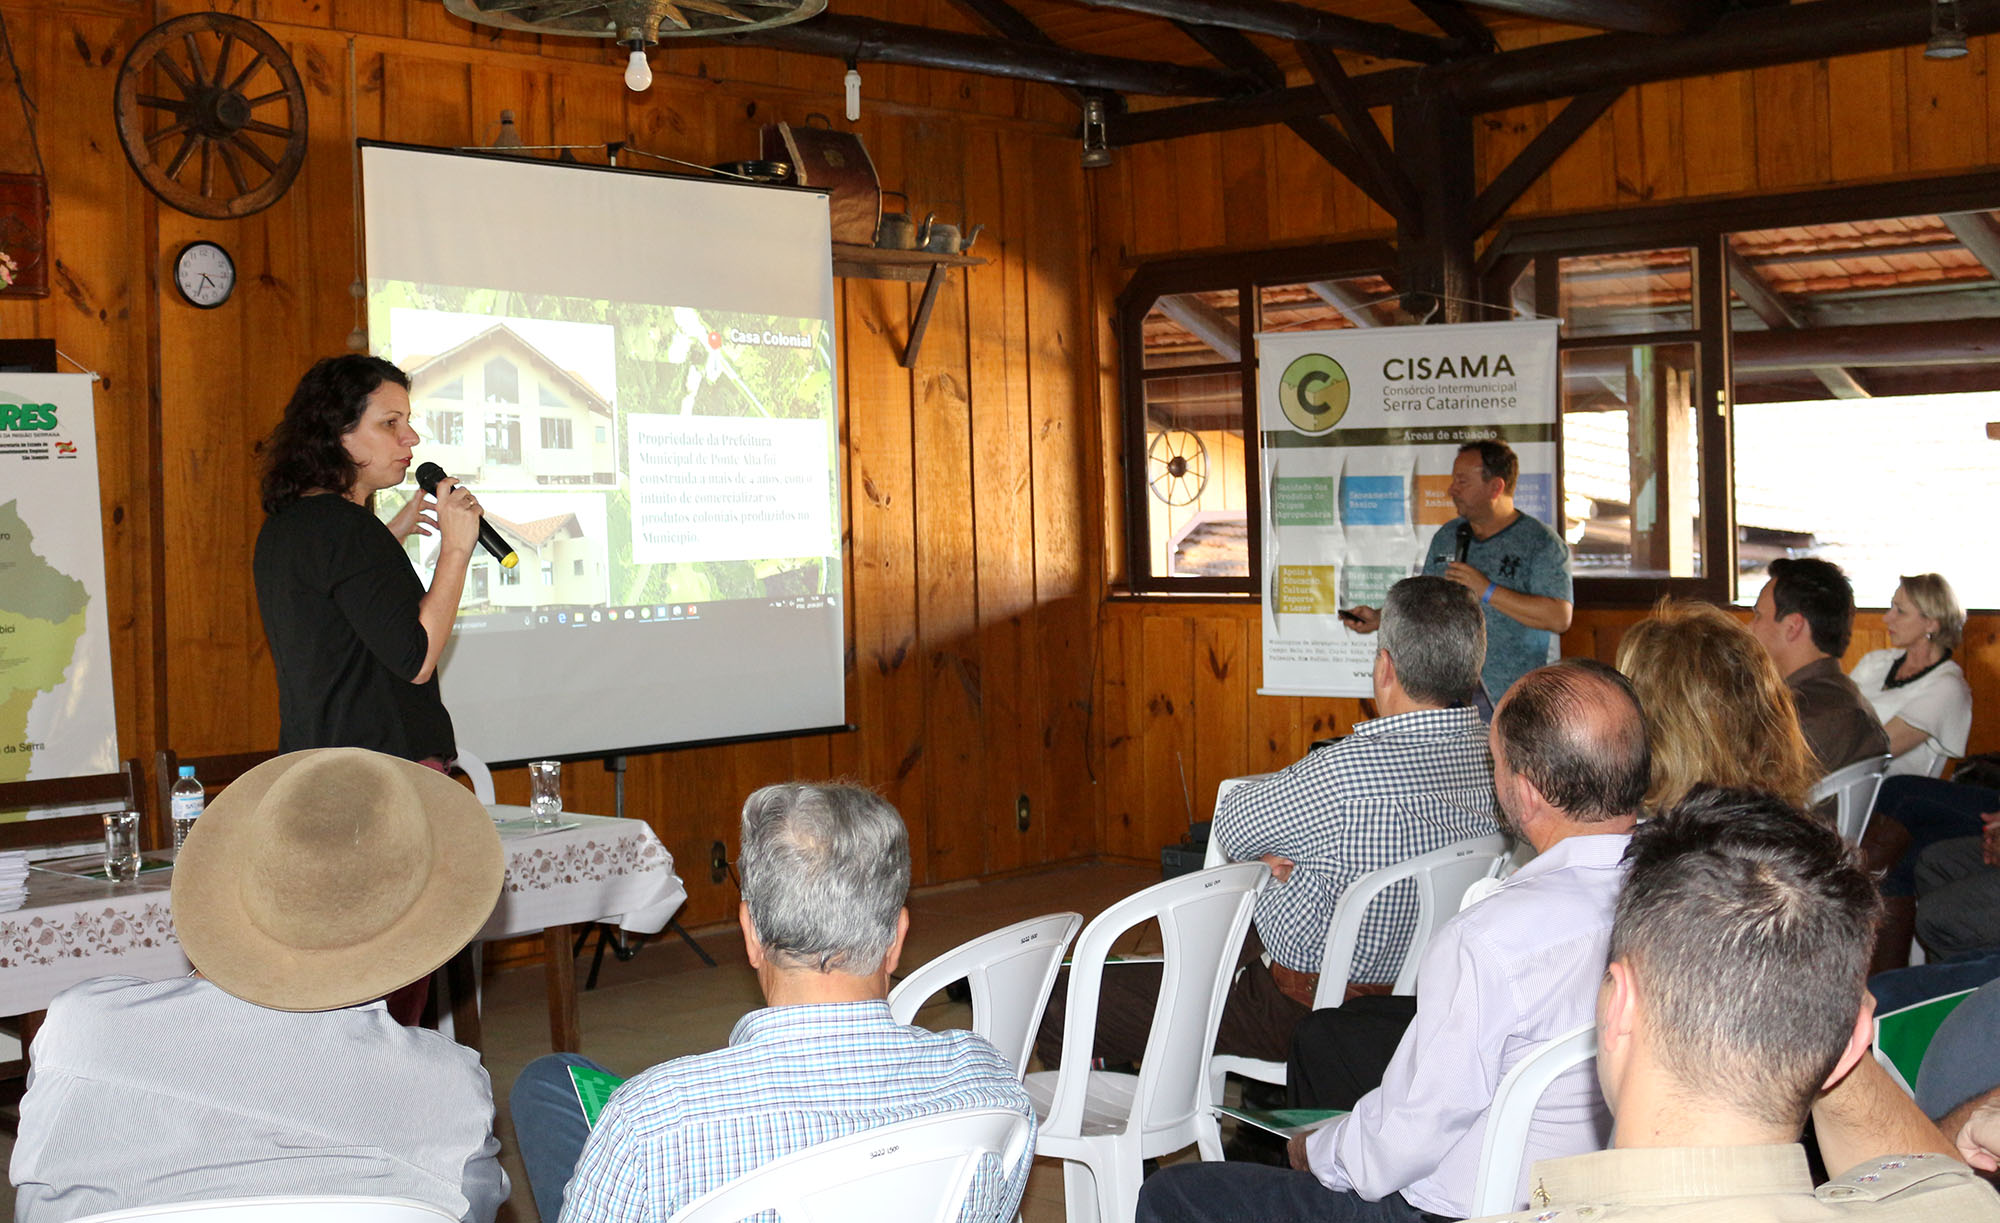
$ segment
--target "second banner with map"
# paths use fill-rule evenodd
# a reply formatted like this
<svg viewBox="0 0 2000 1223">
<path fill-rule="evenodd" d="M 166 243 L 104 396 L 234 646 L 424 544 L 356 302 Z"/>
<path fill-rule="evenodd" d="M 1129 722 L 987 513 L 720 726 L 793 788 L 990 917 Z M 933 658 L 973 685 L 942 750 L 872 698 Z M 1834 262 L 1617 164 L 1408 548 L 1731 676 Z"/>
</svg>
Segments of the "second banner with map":
<svg viewBox="0 0 2000 1223">
<path fill-rule="evenodd" d="M 1433 534 L 1457 515 L 1448 494 L 1453 461 L 1462 443 L 1491 439 L 1506 441 L 1520 457 L 1516 506 L 1561 532 L 1556 476 L 1558 322 L 1542 321 L 1259 334 L 1259 394 L 1262 465 L 1262 561 L 1264 694 L 1369 697 L 1376 638 L 1348 630 L 1336 613 L 1358 605 L 1379 607 L 1390 585 L 1423 570 Z"/>
</svg>

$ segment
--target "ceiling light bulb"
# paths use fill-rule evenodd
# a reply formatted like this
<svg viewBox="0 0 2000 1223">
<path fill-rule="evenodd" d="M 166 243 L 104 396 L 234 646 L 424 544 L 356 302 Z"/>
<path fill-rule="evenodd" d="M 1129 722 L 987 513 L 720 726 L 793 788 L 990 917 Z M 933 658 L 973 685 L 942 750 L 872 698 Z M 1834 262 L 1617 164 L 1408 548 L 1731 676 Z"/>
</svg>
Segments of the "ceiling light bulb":
<svg viewBox="0 0 2000 1223">
<path fill-rule="evenodd" d="M 858 121 L 860 114 L 860 99 L 861 77 L 856 67 L 850 65 L 844 76 L 845 98 L 845 118 L 850 123 Z"/>
<path fill-rule="evenodd" d="M 643 48 L 634 48 L 631 53 L 624 80 L 628 88 L 636 92 L 643 91 L 649 88 L 653 81 L 653 76 Z"/>
</svg>

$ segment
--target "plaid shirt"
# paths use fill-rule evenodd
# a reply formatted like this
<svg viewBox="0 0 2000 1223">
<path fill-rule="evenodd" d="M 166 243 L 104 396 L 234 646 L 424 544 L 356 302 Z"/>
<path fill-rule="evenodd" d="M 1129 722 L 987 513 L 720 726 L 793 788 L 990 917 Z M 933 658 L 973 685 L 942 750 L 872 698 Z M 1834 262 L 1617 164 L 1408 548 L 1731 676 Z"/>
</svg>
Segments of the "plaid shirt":
<svg viewBox="0 0 2000 1223">
<path fill-rule="evenodd" d="M 1483 726 L 1474 708 L 1414 711 L 1364 722 L 1336 744 L 1315 750 L 1267 781 L 1233 790 L 1216 811 L 1212 832 L 1233 861 L 1277 854 L 1297 863 L 1288 882 L 1267 887 L 1258 900 L 1255 925 L 1273 960 L 1299 972 L 1319 971 L 1334 907 L 1345 888 L 1362 876 L 1457 841 L 1496 833 L 1491 756 Z M 1389 889 L 1369 909 L 1361 927 L 1349 980 L 1358 983 L 1393 982 L 1419 912 L 1414 881 Z"/>
<path fill-rule="evenodd" d="M 963 1031 L 936 1033 L 895 1023 L 884 1000 L 765 1008 L 740 1019 L 725 1049 L 662 1063 L 619 1087 L 588 1138 L 566 1192 L 561 1223 L 646 1220 L 661 1223 L 702 1194 L 793 1151 L 867 1129 L 948 1111 L 1006 1107 L 1034 1118 L 1032 1106 L 1010 1063 L 984 1039 Z M 989 1158 L 975 1177 L 960 1218 L 963 1223 L 996 1223 L 1012 1219 L 1026 1182 L 1034 1147 L 1033 1131 L 1019 1166 L 1005 1169 Z"/>
</svg>

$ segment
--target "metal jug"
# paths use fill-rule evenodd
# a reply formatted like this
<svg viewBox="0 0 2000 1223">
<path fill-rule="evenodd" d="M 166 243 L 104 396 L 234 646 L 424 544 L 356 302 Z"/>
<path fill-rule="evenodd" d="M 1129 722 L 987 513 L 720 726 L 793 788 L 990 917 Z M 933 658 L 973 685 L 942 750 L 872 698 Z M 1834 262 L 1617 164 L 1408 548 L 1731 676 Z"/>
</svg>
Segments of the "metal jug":
<svg viewBox="0 0 2000 1223">
<path fill-rule="evenodd" d="M 915 250 L 920 244 L 917 226 L 908 212 L 908 198 L 903 192 L 883 191 L 884 196 L 897 196 L 903 200 L 904 211 L 892 213 L 885 209 L 878 220 L 875 243 L 878 248 L 896 250 Z"/>
</svg>

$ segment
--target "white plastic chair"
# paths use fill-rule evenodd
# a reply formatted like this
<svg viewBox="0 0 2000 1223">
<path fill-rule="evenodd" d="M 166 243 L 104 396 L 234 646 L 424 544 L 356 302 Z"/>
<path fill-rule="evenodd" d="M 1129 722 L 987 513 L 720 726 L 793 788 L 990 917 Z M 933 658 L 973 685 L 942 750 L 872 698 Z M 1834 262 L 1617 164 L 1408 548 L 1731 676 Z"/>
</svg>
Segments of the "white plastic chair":
<svg viewBox="0 0 2000 1223">
<path fill-rule="evenodd" d="M 1205 853 L 1204 870 L 1226 864 L 1229 860 L 1221 847 L 1213 826 L 1214 813 L 1219 811 L 1224 798 L 1232 791 L 1243 786 L 1258 784 L 1276 775 L 1270 772 L 1226 778 L 1218 784 L 1215 804 L 1211 814 L 1210 831 Z"/>
<path fill-rule="evenodd" d="M 1513 1212 L 1527 1205 L 1522 1186 L 1531 1121 L 1545 1092 L 1561 1075 L 1598 1054 L 1594 1022 L 1557 1037 L 1520 1059 L 1502 1078 L 1489 1111 L 1469 1218 Z"/>
<path fill-rule="evenodd" d="M 959 945 L 906 976 L 888 995 L 889 1008 L 897 1022 L 909 1024 L 927 999 L 953 981 L 965 979 L 970 989 L 974 1032 L 988 1040 L 1024 1074 L 1033 1037 L 1040 1024 L 1064 952 L 1084 920 L 1078 913 L 1066 912 L 1025 920 Z"/>
<path fill-rule="evenodd" d="M 849 1135 L 787 1155 L 701 1196 L 671 1216 L 670 1223 L 734 1223 L 767 1210 L 776 1211 L 783 1223 L 955 1223 L 983 1156 L 993 1155 L 1010 1171 L 1024 1156 L 1030 1127 L 1026 1115 L 1002 1109 L 984 1109 L 933 1115 Z"/>
<path fill-rule="evenodd" d="M 1892 757 L 1885 754 L 1860 760 L 1829 773 L 1814 786 L 1808 797 L 1808 807 L 1815 807 L 1829 799 L 1837 799 L 1837 829 L 1850 844 L 1858 844 L 1864 835 L 1886 768 Z"/>
<path fill-rule="evenodd" d="M 490 806 L 496 803 L 495 794 L 490 770 L 480 759 L 461 748 L 454 763 L 454 767 L 468 778 L 476 798 L 483 804 Z"/>
<path fill-rule="evenodd" d="M 279 1195 L 206 1200 L 129 1208 L 86 1216 L 75 1223 L 112 1223 L 125 1220 L 170 1220 L 174 1223 L 262 1223 L 271 1219 L 285 1223 L 435 1223 L 439 1220 L 457 1221 L 457 1216 L 433 1204 L 411 1199 L 382 1197 Z"/>
<path fill-rule="evenodd" d="M 1463 895 L 1476 881 L 1486 878 L 1509 853 L 1509 838 L 1495 834 L 1460 841 L 1361 877 L 1343 891 L 1331 916 L 1312 1009 L 1336 1008 L 1343 1002 L 1363 920 L 1370 905 L 1390 887 L 1414 878 L 1419 898 L 1418 916 L 1392 992 L 1401 995 L 1414 994 L 1419 960 L 1436 930 L 1458 912 Z M 1286 1063 L 1219 1053 L 1210 1062 L 1209 1102 L 1215 1108 L 1223 1103 L 1226 1074 L 1232 1073 L 1280 1086 L 1287 1080 Z M 1205 1123 L 1204 1158 L 1221 1159 L 1219 1126 L 1212 1111 Z"/>
<path fill-rule="evenodd" d="M 1144 1161 L 1198 1142 L 1206 1115 L 1207 1068 L 1227 989 L 1258 894 L 1270 877 L 1264 863 L 1247 861 L 1183 875 L 1146 888 L 1105 910 L 1080 933 L 1071 956 L 1061 1070 L 1027 1075 L 1026 1086 L 1040 1116 L 1036 1153 L 1064 1160 L 1067 1223 L 1128 1223 L 1134 1216 Z M 1145 1049 L 1137 1075 L 1090 1070 L 1102 972 L 1115 942 L 1134 927 L 1156 918 L 1163 939 L 1162 980 Z"/>
</svg>

